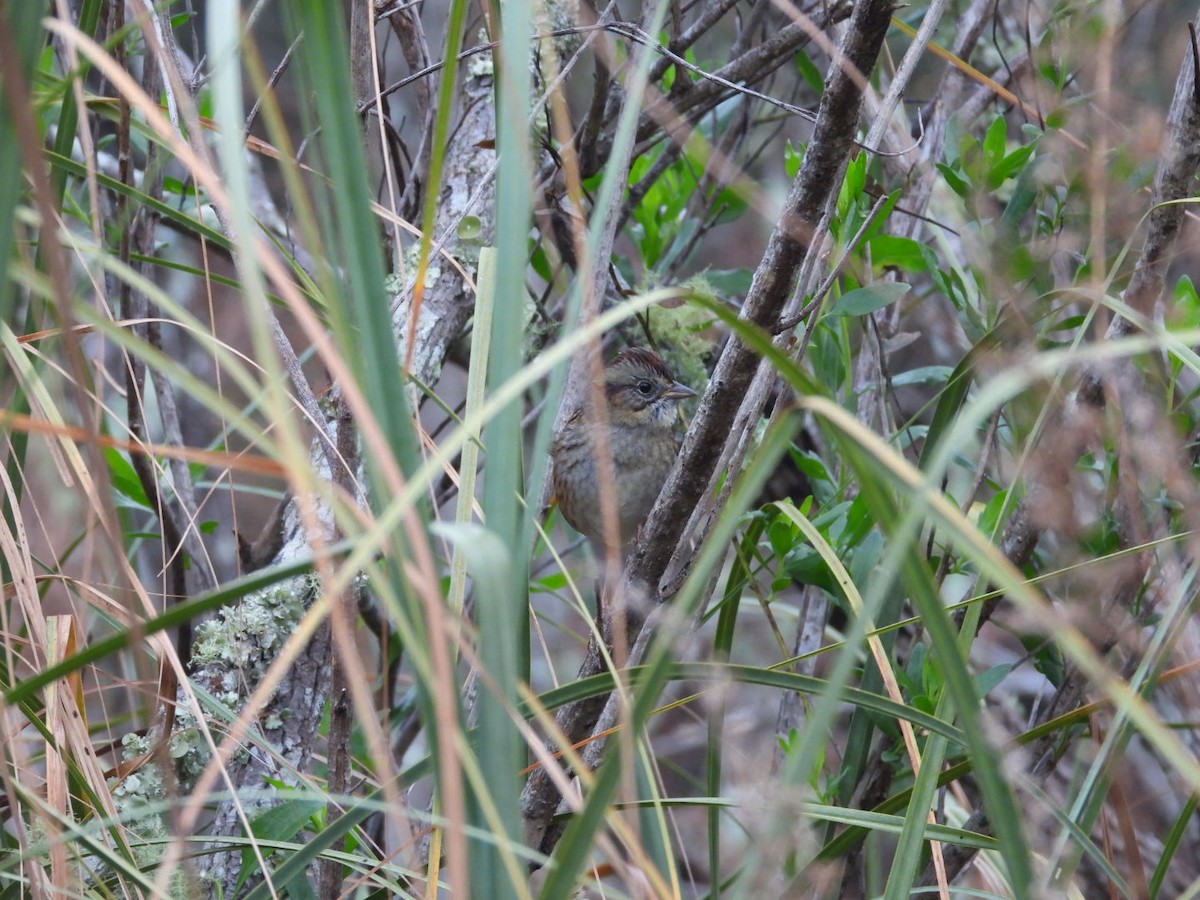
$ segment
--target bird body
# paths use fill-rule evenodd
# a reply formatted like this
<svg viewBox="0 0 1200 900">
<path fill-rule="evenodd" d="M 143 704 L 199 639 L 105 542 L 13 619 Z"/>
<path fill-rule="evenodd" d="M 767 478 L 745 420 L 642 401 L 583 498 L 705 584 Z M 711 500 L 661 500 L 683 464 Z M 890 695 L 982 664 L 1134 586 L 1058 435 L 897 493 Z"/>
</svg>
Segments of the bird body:
<svg viewBox="0 0 1200 900">
<path fill-rule="evenodd" d="M 674 429 L 678 400 L 695 395 L 695 391 L 676 381 L 661 358 L 649 350 L 634 348 L 620 352 L 605 368 L 605 377 L 602 393 L 606 405 L 604 418 L 594 414 L 588 397 L 556 434 L 550 448 L 555 496 L 564 517 L 577 531 L 602 544 L 621 546 L 630 541 L 651 509 L 673 465 L 680 445 Z M 603 489 L 612 489 L 618 535 L 606 534 L 601 497 Z M 611 485 L 606 485 L 598 459 L 601 452 L 611 454 Z"/>
</svg>

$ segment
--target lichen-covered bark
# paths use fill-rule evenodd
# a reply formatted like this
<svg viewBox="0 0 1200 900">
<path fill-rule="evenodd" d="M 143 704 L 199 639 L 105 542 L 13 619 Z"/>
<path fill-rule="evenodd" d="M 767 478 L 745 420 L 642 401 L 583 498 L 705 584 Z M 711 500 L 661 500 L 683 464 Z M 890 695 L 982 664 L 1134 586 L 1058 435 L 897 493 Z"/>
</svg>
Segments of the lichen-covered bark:
<svg viewBox="0 0 1200 900">
<path fill-rule="evenodd" d="M 243 834 L 239 809 L 249 819 L 272 804 L 269 780 L 289 785 L 297 784 L 294 772 L 302 771 L 310 756 L 317 733 L 313 723 L 321 720 L 328 692 L 330 644 L 328 628 L 321 628 L 297 662 L 290 668 L 259 717 L 257 738 L 272 747 L 269 754 L 249 744 L 235 753 L 226 765 L 235 796 L 219 804 L 206 832 L 217 837 Z M 214 696 L 234 716 L 261 679 L 319 589 L 315 580 L 303 576 L 250 596 L 200 627 L 196 644 L 196 668 L 192 682 Z M 241 849 L 202 857 L 197 866 L 200 877 L 213 891 L 222 890 L 224 896 L 235 896 L 234 888 L 241 869 Z M 182 788 L 187 792 L 189 772 L 194 778 L 208 761 L 207 747 L 197 743 L 177 759 Z M 189 716 L 176 716 L 176 737 L 188 730 Z"/>
</svg>

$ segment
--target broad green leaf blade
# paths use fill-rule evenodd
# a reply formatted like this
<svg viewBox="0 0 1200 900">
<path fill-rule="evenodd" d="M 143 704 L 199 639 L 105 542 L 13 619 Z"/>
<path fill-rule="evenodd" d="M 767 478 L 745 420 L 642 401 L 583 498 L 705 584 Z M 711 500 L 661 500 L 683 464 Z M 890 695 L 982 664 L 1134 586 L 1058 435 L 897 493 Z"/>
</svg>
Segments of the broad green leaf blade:
<svg viewBox="0 0 1200 900">
<path fill-rule="evenodd" d="M 882 282 L 849 291 L 837 299 L 827 311 L 825 315 L 854 317 L 866 315 L 879 310 L 898 300 L 912 289 L 910 285 L 896 282 Z"/>
</svg>

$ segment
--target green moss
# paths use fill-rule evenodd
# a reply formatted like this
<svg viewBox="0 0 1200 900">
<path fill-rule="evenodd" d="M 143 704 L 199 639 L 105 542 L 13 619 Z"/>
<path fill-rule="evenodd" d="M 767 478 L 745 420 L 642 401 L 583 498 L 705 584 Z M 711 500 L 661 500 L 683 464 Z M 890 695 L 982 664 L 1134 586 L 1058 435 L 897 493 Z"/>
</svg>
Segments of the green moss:
<svg viewBox="0 0 1200 900">
<path fill-rule="evenodd" d="M 679 380 L 698 390 L 702 390 L 707 380 L 707 370 L 703 361 L 714 348 L 720 334 L 715 328 L 715 318 L 705 309 L 692 304 L 685 304 L 675 307 L 654 306 L 648 310 L 650 331 L 661 344 L 665 361 Z M 717 294 L 702 275 L 695 275 L 685 285 L 691 293 L 717 300 Z"/>
</svg>

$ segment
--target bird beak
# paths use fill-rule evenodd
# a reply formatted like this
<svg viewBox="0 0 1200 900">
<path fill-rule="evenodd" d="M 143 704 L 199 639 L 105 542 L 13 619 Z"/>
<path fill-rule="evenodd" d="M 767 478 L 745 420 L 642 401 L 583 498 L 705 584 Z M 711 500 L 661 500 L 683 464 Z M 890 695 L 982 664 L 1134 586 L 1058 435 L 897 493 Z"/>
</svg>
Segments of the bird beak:
<svg viewBox="0 0 1200 900">
<path fill-rule="evenodd" d="M 661 399 L 680 400 L 697 396 L 697 392 L 682 383 L 675 382 L 662 394 Z"/>
</svg>

